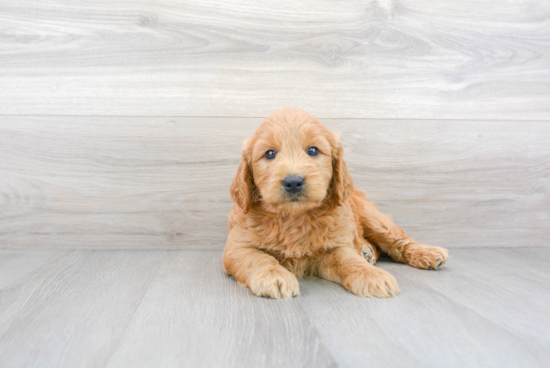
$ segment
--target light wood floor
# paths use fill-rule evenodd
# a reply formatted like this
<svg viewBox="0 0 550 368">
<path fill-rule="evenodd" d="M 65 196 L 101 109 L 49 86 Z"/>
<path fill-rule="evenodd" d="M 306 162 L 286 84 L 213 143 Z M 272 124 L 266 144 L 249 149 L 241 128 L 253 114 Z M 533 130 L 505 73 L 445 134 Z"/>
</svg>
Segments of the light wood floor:
<svg viewBox="0 0 550 368">
<path fill-rule="evenodd" d="M 221 266 L 221 251 L 55 250 L 0 250 L 0 362 L 3 367 L 133 367 L 138 366 L 161 367 L 312 367 L 336 366 L 349 367 L 542 367 L 550 365 L 550 272 L 547 261 L 550 256 L 550 248 L 492 249 L 453 249 L 449 262 L 439 271 L 423 271 L 382 259 L 380 266 L 396 276 L 403 292 L 391 299 L 364 299 L 348 293 L 339 285 L 319 279 L 300 280 L 302 295 L 291 300 L 273 300 L 256 297 L 225 275 Z"/>
</svg>

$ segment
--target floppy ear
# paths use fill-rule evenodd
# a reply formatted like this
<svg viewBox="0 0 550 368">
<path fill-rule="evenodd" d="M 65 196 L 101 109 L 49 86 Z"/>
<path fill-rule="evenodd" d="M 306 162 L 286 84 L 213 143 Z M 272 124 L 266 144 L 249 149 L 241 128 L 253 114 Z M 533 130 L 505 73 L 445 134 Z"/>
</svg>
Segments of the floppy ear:
<svg viewBox="0 0 550 368">
<path fill-rule="evenodd" d="M 242 159 L 236 174 L 231 183 L 230 192 L 232 200 L 240 207 L 241 207 L 244 213 L 248 212 L 253 202 L 253 195 L 254 187 L 252 175 L 250 171 L 248 153 L 247 149 L 243 149 L 242 154 Z"/>
<path fill-rule="evenodd" d="M 353 181 L 347 167 L 346 163 L 343 158 L 344 152 L 341 141 L 337 140 L 337 144 L 335 148 L 333 148 L 333 174 L 329 192 L 333 205 L 342 205 L 353 191 L 354 187 Z"/>
</svg>

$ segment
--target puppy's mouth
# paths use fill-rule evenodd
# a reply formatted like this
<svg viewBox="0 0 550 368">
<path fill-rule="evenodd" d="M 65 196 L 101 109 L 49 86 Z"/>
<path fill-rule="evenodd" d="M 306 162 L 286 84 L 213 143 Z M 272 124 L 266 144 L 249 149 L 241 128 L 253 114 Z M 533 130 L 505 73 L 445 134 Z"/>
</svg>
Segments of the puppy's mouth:
<svg viewBox="0 0 550 368">
<path fill-rule="evenodd" d="M 299 202 L 303 202 L 308 200 L 307 191 L 303 190 L 296 193 L 290 193 L 286 191 L 283 192 L 282 198 L 283 202 L 289 202 L 294 203 Z"/>
<path fill-rule="evenodd" d="M 306 201 L 308 196 L 303 193 L 290 194 L 286 193 L 284 197 L 285 201 L 290 202 L 295 202 L 293 203 L 299 202 Z"/>
</svg>

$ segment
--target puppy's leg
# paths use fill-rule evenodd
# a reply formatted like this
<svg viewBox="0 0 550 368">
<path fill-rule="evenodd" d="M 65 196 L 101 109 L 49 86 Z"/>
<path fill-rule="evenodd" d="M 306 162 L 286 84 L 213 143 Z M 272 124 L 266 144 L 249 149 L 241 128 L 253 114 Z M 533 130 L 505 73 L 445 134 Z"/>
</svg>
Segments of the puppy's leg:
<svg viewBox="0 0 550 368">
<path fill-rule="evenodd" d="M 388 254 L 394 261 L 408 264 L 415 267 L 425 269 L 436 269 L 442 266 L 448 258 L 448 250 L 442 247 L 430 246 L 422 244 L 417 242 L 407 235 L 403 229 L 396 225 L 390 217 L 379 212 L 374 204 L 364 196 L 364 193 L 360 191 L 355 191 L 353 195 L 359 217 L 360 222 L 364 230 L 364 235 L 384 252 Z"/>
<path fill-rule="evenodd" d="M 373 266 L 369 263 L 351 247 L 342 246 L 331 250 L 324 255 L 319 264 L 318 272 L 321 277 L 331 281 L 339 283 L 344 286 L 347 290 L 357 295 L 365 297 L 387 297 L 394 296 L 399 292 L 399 288 L 396 279 L 390 274 L 384 270 Z"/>
<path fill-rule="evenodd" d="M 233 276 L 240 283 L 250 288 L 253 293 L 258 296 L 264 296 L 276 299 L 283 298 L 290 298 L 300 294 L 299 287 L 299 283 L 295 275 L 280 265 L 276 259 L 260 250 L 253 247 L 244 245 L 238 238 L 238 229 L 233 229 L 229 236 L 223 256 L 223 266 L 226 273 Z"/>
</svg>

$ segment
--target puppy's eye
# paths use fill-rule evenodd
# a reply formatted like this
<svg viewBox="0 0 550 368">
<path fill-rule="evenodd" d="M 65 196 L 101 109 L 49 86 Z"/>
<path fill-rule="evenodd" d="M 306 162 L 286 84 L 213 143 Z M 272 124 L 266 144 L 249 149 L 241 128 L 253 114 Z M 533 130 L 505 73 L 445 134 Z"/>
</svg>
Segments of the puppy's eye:
<svg viewBox="0 0 550 368">
<path fill-rule="evenodd" d="M 276 152 L 274 150 L 270 150 L 266 152 L 265 157 L 266 159 L 271 160 L 275 158 L 276 156 Z"/>
<path fill-rule="evenodd" d="M 319 151 L 317 147 L 309 147 L 307 151 L 307 152 L 309 156 L 313 156 L 313 157 L 318 155 L 319 153 Z"/>
</svg>

